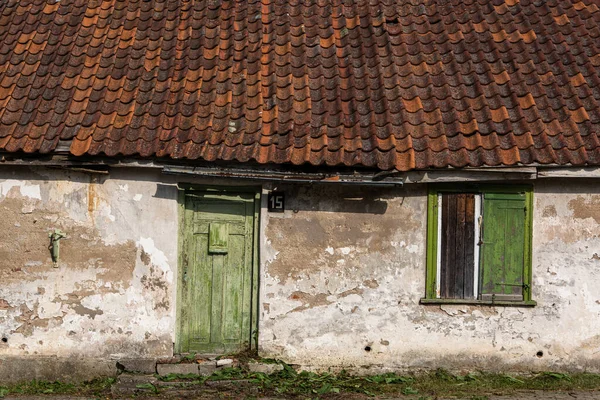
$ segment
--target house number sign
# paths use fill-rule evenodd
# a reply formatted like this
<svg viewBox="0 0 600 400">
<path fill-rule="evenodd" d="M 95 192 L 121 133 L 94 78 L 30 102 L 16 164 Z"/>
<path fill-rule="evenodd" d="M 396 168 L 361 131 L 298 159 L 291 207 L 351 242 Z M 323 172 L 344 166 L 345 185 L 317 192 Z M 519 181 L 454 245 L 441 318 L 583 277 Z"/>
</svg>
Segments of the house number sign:
<svg viewBox="0 0 600 400">
<path fill-rule="evenodd" d="M 273 191 L 268 194 L 268 212 L 285 212 L 285 196 L 283 192 Z"/>
</svg>

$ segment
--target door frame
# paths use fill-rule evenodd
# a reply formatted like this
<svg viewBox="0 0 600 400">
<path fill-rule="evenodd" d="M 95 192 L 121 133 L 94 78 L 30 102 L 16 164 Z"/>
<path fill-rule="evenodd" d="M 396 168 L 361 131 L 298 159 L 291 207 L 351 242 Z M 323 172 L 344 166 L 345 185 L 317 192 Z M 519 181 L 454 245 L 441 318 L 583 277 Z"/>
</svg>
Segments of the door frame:
<svg viewBox="0 0 600 400">
<path fill-rule="evenodd" d="M 209 185 L 187 184 L 179 183 L 178 188 L 178 235 L 177 276 L 176 285 L 177 289 L 176 300 L 176 317 L 175 322 L 176 326 L 175 333 L 174 354 L 182 354 L 182 349 L 181 336 L 182 324 L 181 315 L 182 311 L 180 306 L 183 302 L 183 292 L 181 282 L 181 278 L 183 275 L 183 239 L 186 227 L 185 212 L 186 194 L 208 192 L 218 194 L 241 193 L 250 193 L 254 194 L 254 214 L 252 270 L 252 277 L 250 325 L 251 329 L 250 336 L 250 350 L 257 350 L 258 340 L 258 314 L 259 272 L 260 268 L 259 261 L 259 250 L 260 216 L 261 196 L 262 188 L 258 186 L 223 186 Z"/>
</svg>

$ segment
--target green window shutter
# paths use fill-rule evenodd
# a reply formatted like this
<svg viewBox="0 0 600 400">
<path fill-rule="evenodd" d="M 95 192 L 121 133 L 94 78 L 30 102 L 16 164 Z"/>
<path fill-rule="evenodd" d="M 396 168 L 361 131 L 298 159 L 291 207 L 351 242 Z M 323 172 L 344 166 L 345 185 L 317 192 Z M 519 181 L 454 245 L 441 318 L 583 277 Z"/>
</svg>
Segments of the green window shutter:
<svg viewBox="0 0 600 400">
<path fill-rule="evenodd" d="M 481 254 L 481 300 L 514 301 L 520 301 L 524 299 L 524 284 L 526 243 L 527 239 L 525 226 L 526 216 L 526 193 L 485 193 L 483 204 L 482 243 L 480 250 Z"/>
</svg>

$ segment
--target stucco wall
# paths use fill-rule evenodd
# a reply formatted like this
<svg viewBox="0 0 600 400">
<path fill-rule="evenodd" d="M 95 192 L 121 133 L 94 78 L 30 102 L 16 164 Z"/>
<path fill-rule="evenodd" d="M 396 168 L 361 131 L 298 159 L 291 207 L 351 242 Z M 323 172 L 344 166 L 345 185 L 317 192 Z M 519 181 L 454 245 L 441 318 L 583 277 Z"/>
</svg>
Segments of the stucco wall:
<svg viewBox="0 0 600 400">
<path fill-rule="evenodd" d="M 368 371 L 415 368 L 543 370 L 556 369 L 600 371 L 600 189 L 598 183 L 572 180 L 550 182 L 538 181 L 535 186 L 533 249 L 533 297 L 539 306 L 528 308 L 451 305 L 419 305 L 419 299 L 424 295 L 426 251 L 426 186 L 409 184 L 403 189 L 380 190 L 362 189 L 287 188 L 289 211 L 280 216 L 271 215 L 265 221 L 266 244 L 263 253 L 264 268 L 262 289 L 260 350 L 266 355 L 283 358 L 293 363 L 344 368 L 369 367 Z"/>
<path fill-rule="evenodd" d="M 534 199 L 533 296 L 539 305 L 533 308 L 419 305 L 424 292 L 426 247 L 426 185 L 381 189 L 331 186 L 265 185 L 286 192 L 286 213 L 267 213 L 264 197 L 261 216 L 259 331 L 259 353 L 311 368 L 342 368 L 366 372 L 415 368 L 546 370 L 557 369 L 600 371 L 600 200 L 600 187 L 593 181 L 536 181 Z M 125 358 L 160 358 L 171 356 L 175 333 L 178 215 L 176 178 L 145 169 L 113 169 L 108 176 L 42 168 L 3 168 L 0 172 L 0 336 L 8 340 L 0 343 L 0 366 L 5 357 L 80 357 L 110 360 Z M 58 227 L 69 235 L 61 244 L 60 261 L 55 268 L 50 258 L 48 232 Z"/>
<path fill-rule="evenodd" d="M 142 172 L 142 180 L 132 179 L 128 172 L 115 171 L 109 176 L 45 169 L 1 168 L 0 173 L 0 334 L 7 342 L 0 342 L 0 356 L 18 356 L 35 355 L 65 357 L 121 358 L 126 357 L 160 357 L 172 354 L 177 253 L 177 189 L 171 185 L 157 185 L 156 176 Z M 50 257 L 48 232 L 58 228 L 65 232 L 68 237 L 60 241 L 60 260 L 55 266 Z"/>
</svg>

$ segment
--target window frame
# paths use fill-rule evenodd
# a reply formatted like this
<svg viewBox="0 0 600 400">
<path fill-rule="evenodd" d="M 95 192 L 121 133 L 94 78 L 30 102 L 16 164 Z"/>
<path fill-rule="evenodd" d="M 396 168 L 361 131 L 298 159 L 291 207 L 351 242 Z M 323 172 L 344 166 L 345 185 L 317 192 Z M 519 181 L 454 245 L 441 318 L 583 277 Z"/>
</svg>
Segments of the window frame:
<svg viewBox="0 0 600 400">
<path fill-rule="evenodd" d="M 426 284 L 425 297 L 420 300 L 421 304 L 463 304 L 486 305 L 515 306 L 531 307 L 537 304 L 531 297 L 532 279 L 532 247 L 533 225 L 533 185 L 514 185 L 482 184 L 474 184 L 453 183 L 451 184 L 428 184 L 427 215 L 427 241 Z M 497 193 L 525 193 L 525 202 L 526 206 L 524 222 L 525 236 L 523 274 L 523 299 L 518 301 L 469 299 L 459 299 L 439 298 L 436 294 L 438 271 L 438 219 L 439 211 L 438 197 L 439 193 Z M 476 272 L 481 277 L 481 264 Z M 478 256 L 481 257 L 481 251 Z"/>
</svg>

